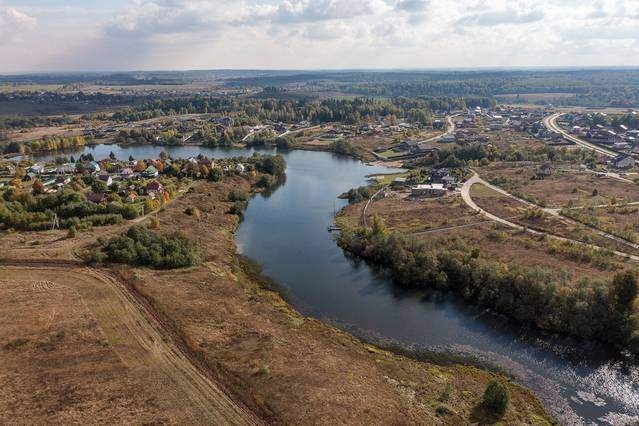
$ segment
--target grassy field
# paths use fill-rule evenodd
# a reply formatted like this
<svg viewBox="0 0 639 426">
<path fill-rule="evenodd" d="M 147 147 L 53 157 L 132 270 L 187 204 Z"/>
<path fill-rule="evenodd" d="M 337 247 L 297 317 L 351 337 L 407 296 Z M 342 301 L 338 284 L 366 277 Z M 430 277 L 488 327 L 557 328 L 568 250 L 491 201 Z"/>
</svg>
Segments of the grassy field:
<svg viewBox="0 0 639 426">
<path fill-rule="evenodd" d="M 383 219 L 389 230 L 401 232 L 405 234 L 415 234 L 417 238 L 434 242 L 442 247 L 453 244 L 458 240 L 479 248 L 482 257 L 506 263 L 532 267 L 540 266 L 556 270 L 563 270 L 576 277 L 596 276 L 604 278 L 610 275 L 610 268 L 620 267 L 624 260 L 608 257 L 606 265 L 585 259 L 580 259 L 573 253 L 574 249 L 545 238 L 528 234 L 498 225 L 473 212 L 458 198 L 444 198 L 421 201 L 408 201 L 397 198 L 388 198 L 370 204 L 368 211 L 369 217 L 376 214 Z M 512 210 L 506 205 L 496 209 L 495 206 L 510 199 L 482 185 L 473 185 L 472 190 L 473 199 L 490 205 L 491 212 L 518 218 L 523 210 Z M 346 206 L 338 220 L 343 226 L 352 227 L 358 225 L 363 202 Z M 584 251 L 578 247 L 577 251 Z"/>
<path fill-rule="evenodd" d="M 639 185 L 624 182 L 608 177 L 597 177 L 593 172 L 582 172 L 575 170 L 573 166 L 558 166 L 551 175 L 541 180 L 532 180 L 536 173 L 537 165 L 506 165 L 494 164 L 477 170 L 483 178 L 523 198 L 543 203 L 548 207 L 558 208 L 582 206 L 592 206 L 609 203 L 613 200 L 639 201 Z M 572 171 L 562 171 L 570 167 Z"/>
<path fill-rule="evenodd" d="M 0 84 L 0 93 L 8 93 L 25 91 L 26 92 L 40 92 L 45 91 L 52 92 L 60 90 L 64 86 L 56 84 L 48 84 L 50 85 L 42 84 L 22 84 L 18 85 L 8 84 Z"/>
</svg>

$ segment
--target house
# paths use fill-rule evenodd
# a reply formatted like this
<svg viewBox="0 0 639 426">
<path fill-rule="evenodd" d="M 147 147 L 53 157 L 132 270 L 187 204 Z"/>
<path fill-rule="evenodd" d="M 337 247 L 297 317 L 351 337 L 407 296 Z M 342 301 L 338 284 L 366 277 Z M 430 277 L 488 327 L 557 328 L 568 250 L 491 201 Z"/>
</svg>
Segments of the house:
<svg viewBox="0 0 639 426">
<path fill-rule="evenodd" d="M 440 183 L 442 182 L 444 177 L 450 176 L 451 170 L 450 168 L 440 168 L 438 169 L 434 169 L 431 171 L 430 180 L 433 183 Z"/>
<path fill-rule="evenodd" d="M 635 165 L 635 161 L 634 157 L 621 155 L 616 157 L 608 163 L 612 166 L 616 168 L 623 169 L 632 167 Z"/>
<path fill-rule="evenodd" d="M 159 176 L 159 172 L 156 167 L 155 168 L 152 164 L 151 166 L 148 166 L 146 170 L 142 173 L 145 178 L 156 178 Z"/>
<path fill-rule="evenodd" d="M 447 191 L 443 184 L 438 184 L 424 184 L 416 185 L 411 187 L 411 195 L 415 197 L 424 196 L 440 196 L 444 195 Z"/>
<path fill-rule="evenodd" d="M 27 171 L 27 172 L 35 174 L 40 174 L 44 172 L 44 166 L 36 163 L 28 168 Z"/>
<path fill-rule="evenodd" d="M 105 183 L 107 186 L 111 186 L 113 182 L 113 181 L 110 175 L 106 172 L 101 172 L 98 176 L 98 180 Z"/>
<path fill-rule="evenodd" d="M 401 177 L 395 177 L 391 183 L 392 188 L 393 187 L 403 187 L 405 186 L 407 182 L 407 178 Z"/>
<path fill-rule="evenodd" d="M 216 163 L 215 162 L 213 159 L 209 159 L 206 157 L 204 157 L 199 160 L 198 160 L 197 164 L 199 168 L 204 167 L 208 167 L 206 168 L 211 169 L 215 168 Z"/>
<path fill-rule="evenodd" d="M 537 168 L 536 175 L 537 179 L 543 179 L 548 176 L 551 176 L 553 171 L 552 166 L 546 163 L 541 165 Z"/>
<path fill-rule="evenodd" d="M 145 190 L 147 193 L 151 193 L 164 192 L 164 188 L 162 184 L 157 181 L 152 181 L 146 185 Z"/>
<path fill-rule="evenodd" d="M 454 188 L 456 185 L 457 181 L 455 177 L 453 176 L 448 175 L 441 178 L 441 182 L 444 186 L 446 188 Z"/>
<path fill-rule="evenodd" d="M 61 174 L 70 174 L 75 172 L 76 170 L 76 165 L 73 163 L 66 163 L 59 166 L 56 171 Z"/>
<path fill-rule="evenodd" d="M 427 154 L 437 150 L 438 149 L 434 147 L 425 143 L 417 143 L 417 148 L 412 151 L 410 151 L 414 154 Z"/>
<path fill-rule="evenodd" d="M 125 168 L 120 171 L 120 175 L 121 179 L 131 179 L 134 175 L 134 173 L 132 169 L 130 168 Z"/>
<path fill-rule="evenodd" d="M 454 142 L 456 141 L 456 137 L 455 134 L 451 133 L 450 133 L 443 135 L 440 139 L 441 142 L 450 143 Z"/>
<path fill-rule="evenodd" d="M 98 204 L 100 204 L 106 201 L 106 197 L 107 198 L 105 193 L 99 193 L 91 192 L 86 195 L 86 199 L 91 202 Z"/>
<path fill-rule="evenodd" d="M 90 161 L 86 166 L 86 170 L 87 170 L 92 173 L 96 173 L 101 171 L 101 167 L 100 166 L 97 162 L 93 161 Z"/>
<path fill-rule="evenodd" d="M 27 172 L 23 178 L 23 181 L 30 181 L 36 178 L 37 176 L 37 174 L 33 172 Z"/>
<path fill-rule="evenodd" d="M 136 192 L 132 191 L 127 195 L 126 202 L 130 203 L 134 203 L 137 200 L 138 196 Z"/>
<path fill-rule="evenodd" d="M 416 150 L 418 145 L 418 142 L 413 140 L 406 140 L 401 144 L 397 147 L 401 150 L 409 151 L 412 152 Z"/>
</svg>

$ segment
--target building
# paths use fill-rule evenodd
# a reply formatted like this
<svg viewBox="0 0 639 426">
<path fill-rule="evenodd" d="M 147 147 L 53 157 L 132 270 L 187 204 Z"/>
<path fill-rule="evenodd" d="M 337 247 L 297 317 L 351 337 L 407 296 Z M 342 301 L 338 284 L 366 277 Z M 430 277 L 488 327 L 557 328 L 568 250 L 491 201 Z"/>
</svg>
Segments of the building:
<svg viewBox="0 0 639 426">
<path fill-rule="evenodd" d="M 450 133 L 443 135 L 440 139 L 441 142 L 450 143 L 454 142 L 456 141 L 456 137 L 455 134 L 451 133 Z"/>
<path fill-rule="evenodd" d="M 399 187 L 403 187 L 405 186 L 407 182 L 407 178 L 403 177 L 395 177 L 391 183 L 391 186 L 396 188 Z"/>
<path fill-rule="evenodd" d="M 98 176 L 98 180 L 105 183 L 108 186 L 112 185 L 113 181 L 111 176 L 106 172 L 101 172 Z"/>
<path fill-rule="evenodd" d="M 134 175 L 134 173 L 132 169 L 130 168 L 125 168 L 120 171 L 120 177 L 123 179 L 131 179 Z"/>
<path fill-rule="evenodd" d="M 97 193 L 91 192 L 86 195 L 86 199 L 91 202 L 98 204 L 102 203 L 106 201 L 106 194 L 102 193 Z"/>
<path fill-rule="evenodd" d="M 635 165 L 635 161 L 634 157 L 621 155 L 616 157 L 608 163 L 613 167 L 621 169 L 624 169 L 632 167 Z"/>
<path fill-rule="evenodd" d="M 145 190 L 147 193 L 156 192 L 164 192 L 164 188 L 162 184 L 157 181 L 152 181 L 146 185 Z"/>
<path fill-rule="evenodd" d="M 147 169 L 143 172 L 143 176 L 146 178 L 155 178 L 159 176 L 159 172 L 155 167 L 151 165 L 152 166 L 147 167 Z"/>
<path fill-rule="evenodd" d="M 87 170 L 92 173 L 96 173 L 101 171 L 101 167 L 100 166 L 97 162 L 93 161 L 90 161 L 86 166 L 86 170 Z"/>
<path fill-rule="evenodd" d="M 536 175 L 538 179 L 542 179 L 548 176 L 551 176 L 553 171 L 552 166 L 549 164 L 542 164 L 537 168 Z"/>
<path fill-rule="evenodd" d="M 444 195 L 447 191 L 443 184 L 439 184 L 435 183 L 436 184 L 424 184 L 416 185 L 411 187 L 411 195 L 416 197 L 423 196 L 431 197 L 436 196 L 440 196 Z"/>
</svg>

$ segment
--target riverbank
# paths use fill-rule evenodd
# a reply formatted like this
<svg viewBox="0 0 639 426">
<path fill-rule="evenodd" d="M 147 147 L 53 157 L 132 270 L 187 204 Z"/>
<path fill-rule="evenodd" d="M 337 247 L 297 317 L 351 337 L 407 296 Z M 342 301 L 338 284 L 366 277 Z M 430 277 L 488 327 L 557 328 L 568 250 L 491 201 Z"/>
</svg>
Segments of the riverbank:
<svg viewBox="0 0 639 426">
<path fill-rule="evenodd" d="M 234 232 L 239 223 L 237 217 L 225 214 L 227 191 L 242 183 L 219 185 L 202 182 L 194 186 L 194 191 L 159 214 L 161 231 L 180 230 L 197 239 L 204 252 L 205 263 L 199 267 L 176 271 L 159 271 L 134 268 L 131 283 L 177 331 L 189 347 L 215 374 L 217 378 L 231 394 L 265 419 L 279 423 L 337 422 L 344 423 L 464 423 L 470 421 L 485 385 L 494 374 L 473 367 L 461 365 L 446 366 L 415 361 L 371 346 L 338 329 L 311 318 L 301 316 L 281 296 L 237 256 L 234 241 Z M 504 419 L 508 423 L 535 423 L 552 422 L 538 400 L 528 391 L 514 384 L 509 384 L 513 402 Z M 189 206 L 197 206 L 203 213 L 202 223 L 198 224 L 182 212 Z"/>
<path fill-rule="evenodd" d="M 86 269 L 75 257 L 78 248 L 94 242 L 97 237 L 121 233 L 128 225 L 93 229 L 69 240 L 63 231 L 11 234 L 2 237 L 7 250 L 0 266 L 3 270 L 2 295 L 17 303 L 3 304 L 0 315 L 8 321 L 20 311 L 30 321 L 15 323 L 6 331 L 14 339 L 0 349 L 2 373 L 20 386 L 4 387 L 19 405 L 0 405 L 2 416 L 15 419 L 25 416 L 45 422 L 67 422 L 78 416 L 104 422 L 124 418 L 133 423 L 161 421 L 183 423 L 193 419 L 244 424 L 253 416 L 274 423 L 403 423 L 456 424 L 482 420 L 476 408 L 487 382 L 496 374 L 462 364 L 444 365 L 416 361 L 369 345 L 347 333 L 312 318 L 302 316 L 285 301 L 275 287 L 237 254 L 234 237 L 240 217 L 227 213 L 231 205 L 227 194 L 232 190 L 251 191 L 248 180 L 237 177 L 218 183 L 198 180 L 187 194 L 173 201 L 157 214 L 160 233 L 183 232 L 202 246 L 203 264 L 173 271 L 122 266 Z M 541 424 L 553 422 L 532 392 L 510 382 L 511 404 L 503 420 L 518 424 Z M 40 390 L 37 408 L 30 397 L 41 380 L 57 382 L 55 389 Z M 79 371 L 100 369 L 101 383 L 89 385 Z M 36 372 L 26 366 L 44 357 L 48 361 Z M 188 207 L 197 207 L 201 213 L 201 221 L 185 213 Z M 20 297 L 29 288 L 28 310 Z M 60 392 L 74 397 L 66 401 Z"/>
</svg>

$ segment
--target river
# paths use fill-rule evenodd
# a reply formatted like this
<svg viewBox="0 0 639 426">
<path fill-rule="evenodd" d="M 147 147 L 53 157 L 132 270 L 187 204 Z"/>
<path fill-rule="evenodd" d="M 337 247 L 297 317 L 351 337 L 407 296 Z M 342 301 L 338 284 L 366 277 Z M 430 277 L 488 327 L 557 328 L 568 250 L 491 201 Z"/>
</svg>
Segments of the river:
<svg viewBox="0 0 639 426">
<path fill-rule="evenodd" d="M 564 424 L 623 424 L 639 422 L 639 367 L 600 344 L 578 342 L 564 337 L 548 336 L 505 320 L 501 317 L 473 308 L 454 295 L 403 290 L 365 264 L 348 259 L 326 230 L 333 218 L 334 204 L 338 210 L 346 202 L 335 197 L 350 188 L 366 184 L 367 175 L 390 171 L 384 168 L 367 166 L 355 160 L 323 152 L 292 151 L 284 153 L 288 166 L 286 182 L 269 196 L 258 195 L 250 203 L 236 237 L 238 250 L 262 266 L 264 274 L 282 285 L 294 306 L 302 312 L 339 326 L 369 340 L 397 343 L 421 350 L 445 351 L 473 357 L 506 370 L 515 380 L 536 392 L 552 414 Z M 121 159 L 157 157 L 162 148 L 175 157 L 187 157 L 201 153 L 218 158 L 252 154 L 253 150 L 227 150 L 198 147 L 171 147 L 99 145 L 93 148 L 85 148 L 84 153 L 91 152 L 96 159 L 105 158 L 112 151 Z M 40 157 L 49 160 L 56 156 Z"/>
</svg>

